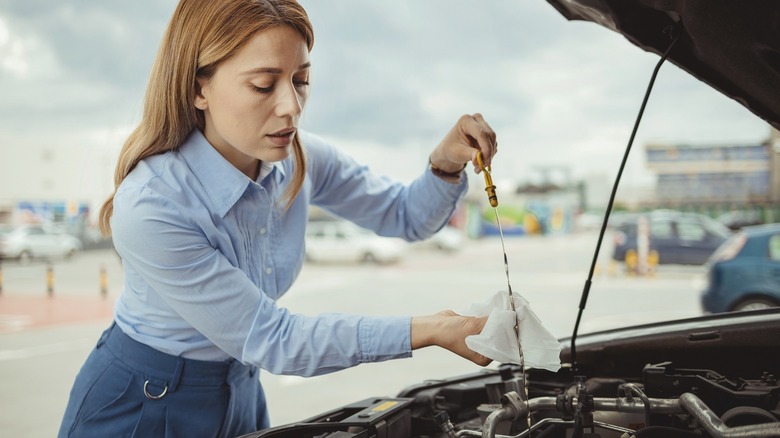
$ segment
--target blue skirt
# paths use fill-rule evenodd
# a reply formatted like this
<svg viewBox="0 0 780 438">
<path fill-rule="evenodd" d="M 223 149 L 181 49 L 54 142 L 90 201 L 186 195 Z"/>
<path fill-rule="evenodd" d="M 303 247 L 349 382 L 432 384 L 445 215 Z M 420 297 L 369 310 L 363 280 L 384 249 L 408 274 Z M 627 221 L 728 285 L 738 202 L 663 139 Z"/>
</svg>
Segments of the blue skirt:
<svg viewBox="0 0 780 438">
<path fill-rule="evenodd" d="M 265 398 L 256 367 L 243 365 L 239 361 L 215 362 L 192 360 L 166 354 L 133 340 L 114 324 L 103 334 L 76 378 L 59 432 L 59 437 L 89 437 L 106 436 L 129 437 L 234 437 L 270 427 Z"/>
</svg>

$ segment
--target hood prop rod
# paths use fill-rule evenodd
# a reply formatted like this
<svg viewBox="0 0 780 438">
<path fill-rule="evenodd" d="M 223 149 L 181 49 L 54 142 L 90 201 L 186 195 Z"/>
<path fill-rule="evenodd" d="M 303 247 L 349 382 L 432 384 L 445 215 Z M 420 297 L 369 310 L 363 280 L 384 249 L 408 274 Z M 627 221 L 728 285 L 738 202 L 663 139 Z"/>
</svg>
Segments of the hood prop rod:
<svg viewBox="0 0 780 438">
<path fill-rule="evenodd" d="M 625 151 L 611 192 L 599 235 L 588 276 L 583 288 L 577 316 L 570 344 L 571 360 L 572 371 L 576 373 L 578 370 L 578 366 L 576 358 L 576 339 L 582 315 L 586 305 L 594 274 L 596 264 L 598 260 L 599 252 L 606 230 L 618 187 L 642 117 L 656 78 L 661 66 L 665 61 L 682 34 L 682 25 L 680 20 L 673 26 L 666 27 L 665 32 L 673 39 L 655 67 L 650 80 Z"/>
</svg>

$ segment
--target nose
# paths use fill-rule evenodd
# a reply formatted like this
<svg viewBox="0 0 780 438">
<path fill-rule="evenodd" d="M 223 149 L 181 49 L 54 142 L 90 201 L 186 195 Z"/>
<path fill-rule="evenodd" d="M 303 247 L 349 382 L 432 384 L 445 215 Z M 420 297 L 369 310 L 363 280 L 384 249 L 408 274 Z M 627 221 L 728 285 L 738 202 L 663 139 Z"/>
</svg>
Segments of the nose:
<svg viewBox="0 0 780 438">
<path fill-rule="evenodd" d="M 278 96 L 277 95 L 276 110 L 277 116 L 283 117 L 286 116 L 297 116 L 303 111 L 304 99 L 293 84 L 289 82 L 286 86 L 278 88 L 280 89 Z"/>
</svg>

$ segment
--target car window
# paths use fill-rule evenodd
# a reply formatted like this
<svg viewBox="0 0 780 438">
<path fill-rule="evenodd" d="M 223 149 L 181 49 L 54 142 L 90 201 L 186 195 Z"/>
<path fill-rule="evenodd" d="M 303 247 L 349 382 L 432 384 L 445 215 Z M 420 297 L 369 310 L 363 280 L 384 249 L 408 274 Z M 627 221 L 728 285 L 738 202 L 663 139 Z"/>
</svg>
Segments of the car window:
<svg viewBox="0 0 780 438">
<path fill-rule="evenodd" d="M 674 234 L 673 231 L 672 222 L 669 220 L 655 220 L 651 222 L 650 231 L 651 235 L 656 238 L 672 238 Z"/>
<path fill-rule="evenodd" d="M 780 260 L 780 235 L 776 235 L 771 236 L 769 240 L 769 255 L 770 259 L 776 261 Z"/>
<path fill-rule="evenodd" d="M 686 219 L 680 219 L 677 224 L 677 228 L 678 234 L 681 240 L 692 241 L 699 241 L 704 239 L 706 235 L 706 231 L 702 225 L 692 220 Z"/>
</svg>

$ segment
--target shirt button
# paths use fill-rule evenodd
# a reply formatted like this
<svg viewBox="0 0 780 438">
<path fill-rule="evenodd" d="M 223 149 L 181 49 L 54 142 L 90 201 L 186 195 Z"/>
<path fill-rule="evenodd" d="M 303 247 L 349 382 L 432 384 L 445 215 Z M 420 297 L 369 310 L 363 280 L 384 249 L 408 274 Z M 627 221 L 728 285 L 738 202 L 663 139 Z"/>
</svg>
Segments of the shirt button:
<svg viewBox="0 0 780 438">
<path fill-rule="evenodd" d="M 272 268 L 268 267 L 270 268 L 266 268 L 265 271 L 265 273 L 269 275 L 272 273 Z"/>
<path fill-rule="evenodd" d="M 261 235 L 262 233 L 263 235 L 266 234 L 266 230 L 267 231 L 265 227 L 263 227 L 259 230 Z"/>
</svg>

